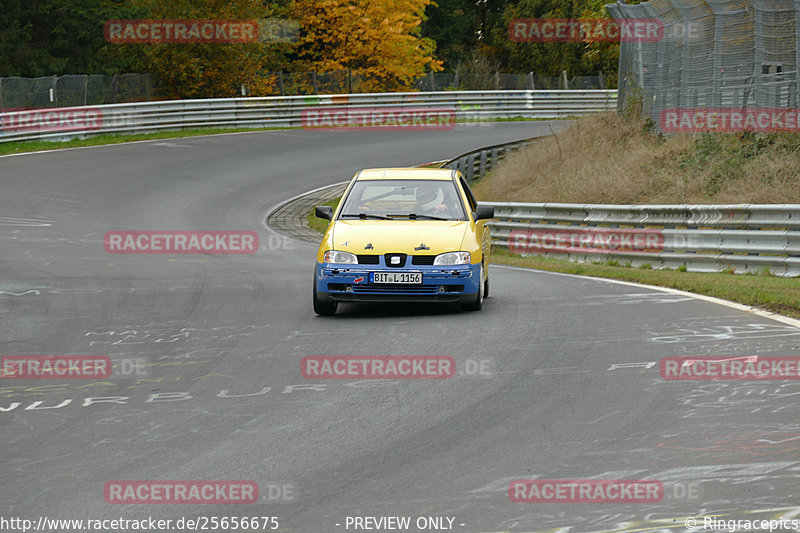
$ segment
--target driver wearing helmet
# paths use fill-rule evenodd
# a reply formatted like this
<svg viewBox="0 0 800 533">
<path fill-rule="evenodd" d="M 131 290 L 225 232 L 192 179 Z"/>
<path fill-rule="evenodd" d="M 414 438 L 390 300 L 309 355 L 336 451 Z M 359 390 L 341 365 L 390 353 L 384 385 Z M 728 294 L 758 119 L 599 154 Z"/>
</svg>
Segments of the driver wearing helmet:
<svg viewBox="0 0 800 533">
<path fill-rule="evenodd" d="M 447 215 L 449 210 L 444 197 L 444 192 L 441 186 L 437 184 L 422 184 L 416 188 L 416 198 L 417 206 L 415 210 L 418 214 Z"/>
</svg>

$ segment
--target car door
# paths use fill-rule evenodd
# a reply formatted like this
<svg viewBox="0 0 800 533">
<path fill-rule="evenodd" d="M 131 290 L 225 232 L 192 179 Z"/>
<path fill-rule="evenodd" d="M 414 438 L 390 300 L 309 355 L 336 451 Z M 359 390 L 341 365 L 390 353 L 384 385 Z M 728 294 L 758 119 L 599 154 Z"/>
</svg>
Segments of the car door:
<svg viewBox="0 0 800 533">
<path fill-rule="evenodd" d="M 475 222 L 476 237 L 481 243 L 483 259 L 482 261 L 484 266 L 488 266 L 491 252 L 491 237 L 488 225 L 488 220 L 484 219 Z M 470 211 L 474 214 L 477 209 L 477 202 L 468 184 L 462 175 L 459 172 L 459 181 L 468 201 Z"/>
</svg>

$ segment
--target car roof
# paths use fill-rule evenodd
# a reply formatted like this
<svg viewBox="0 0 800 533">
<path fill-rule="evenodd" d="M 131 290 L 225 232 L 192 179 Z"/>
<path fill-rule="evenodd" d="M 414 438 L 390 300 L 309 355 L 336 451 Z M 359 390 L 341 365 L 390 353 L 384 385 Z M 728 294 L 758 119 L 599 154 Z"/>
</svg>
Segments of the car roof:
<svg viewBox="0 0 800 533">
<path fill-rule="evenodd" d="M 361 170 L 356 180 L 406 179 L 445 180 L 452 180 L 452 175 L 453 171 L 451 169 L 429 168 L 373 168 Z"/>
</svg>

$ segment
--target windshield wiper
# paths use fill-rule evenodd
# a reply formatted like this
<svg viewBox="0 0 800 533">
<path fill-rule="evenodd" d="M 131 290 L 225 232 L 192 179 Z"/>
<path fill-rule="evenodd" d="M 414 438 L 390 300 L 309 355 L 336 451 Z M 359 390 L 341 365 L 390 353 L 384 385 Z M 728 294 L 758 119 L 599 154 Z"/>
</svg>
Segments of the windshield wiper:
<svg viewBox="0 0 800 533">
<path fill-rule="evenodd" d="M 409 214 L 388 214 L 387 217 L 407 217 L 413 220 L 419 219 L 438 220 L 449 220 L 446 218 L 438 217 L 430 215 L 411 213 Z"/>
<path fill-rule="evenodd" d="M 346 214 L 340 214 L 340 218 L 348 217 L 349 218 L 371 219 L 392 220 L 386 216 L 370 214 L 362 213 L 355 214 L 351 213 Z"/>
</svg>

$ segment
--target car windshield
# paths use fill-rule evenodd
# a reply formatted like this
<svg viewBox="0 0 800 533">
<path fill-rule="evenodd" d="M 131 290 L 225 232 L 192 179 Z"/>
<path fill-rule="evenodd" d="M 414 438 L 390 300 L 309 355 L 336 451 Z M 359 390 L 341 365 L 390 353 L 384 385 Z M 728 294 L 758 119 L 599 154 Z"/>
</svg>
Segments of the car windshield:
<svg viewBox="0 0 800 533">
<path fill-rule="evenodd" d="M 456 220 L 467 220 L 463 204 L 454 183 L 450 180 L 385 180 L 361 180 L 356 182 L 345 199 L 338 219 L 375 219 Z"/>
</svg>

